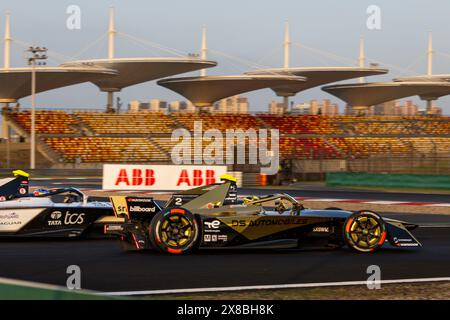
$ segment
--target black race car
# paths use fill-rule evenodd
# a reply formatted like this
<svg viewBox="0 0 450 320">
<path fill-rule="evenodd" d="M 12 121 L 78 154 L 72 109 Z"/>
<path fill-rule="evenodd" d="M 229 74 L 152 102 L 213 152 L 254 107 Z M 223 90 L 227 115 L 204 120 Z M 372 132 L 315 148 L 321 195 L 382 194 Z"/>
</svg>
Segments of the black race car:
<svg viewBox="0 0 450 320">
<path fill-rule="evenodd" d="M 303 205 L 287 194 L 277 194 L 260 197 L 247 198 L 240 204 L 237 198 L 236 185 L 234 177 L 226 176 L 221 183 L 192 189 L 173 195 L 163 209 L 156 205 L 151 198 L 134 199 L 130 197 L 110 197 L 116 215 L 117 221 L 104 224 L 104 233 L 119 235 L 126 248 L 135 250 L 152 249 L 175 254 L 187 253 L 197 249 L 213 248 L 218 249 L 232 248 L 250 249 L 269 248 L 273 249 L 342 247 L 346 245 L 359 252 L 371 252 L 380 248 L 387 243 L 396 247 L 417 247 L 421 245 L 409 231 L 419 227 L 414 224 L 382 217 L 373 211 L 362 210 L 355 213 L 339 209 L 319 210 L 305 209 Z"/>
</svg>

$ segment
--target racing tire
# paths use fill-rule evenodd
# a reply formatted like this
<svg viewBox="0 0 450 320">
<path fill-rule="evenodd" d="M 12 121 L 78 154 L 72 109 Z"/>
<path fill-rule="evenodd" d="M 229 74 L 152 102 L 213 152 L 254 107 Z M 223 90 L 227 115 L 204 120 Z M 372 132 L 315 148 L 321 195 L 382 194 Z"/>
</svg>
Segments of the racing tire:
<svg viewBox="0 0 450 320">
<path fill-rule="evenodd" d="M 149 227 L 149 237 L 152 247 L 162 252 L 174 254 L 185 254 L 190 252 L 195 248 L 199 238 L 199 226 L 193 214 L 187 210 L 181 207 L 176 207 L 172 208 L 168 208 L 155 215 Z"/>
<path fill-rule="evenodd" d="M 387 235 L 386 226 L 381 216 L 372 211 L 366 210 L 362 210 L 354 213 L 346 219 L 343 228 L 343 234 L 344 240 L 348 247 L 359 252 L 366 252 L 364 253 L 372 252 L 380 248 L 384 244 Z"/>
</svg>

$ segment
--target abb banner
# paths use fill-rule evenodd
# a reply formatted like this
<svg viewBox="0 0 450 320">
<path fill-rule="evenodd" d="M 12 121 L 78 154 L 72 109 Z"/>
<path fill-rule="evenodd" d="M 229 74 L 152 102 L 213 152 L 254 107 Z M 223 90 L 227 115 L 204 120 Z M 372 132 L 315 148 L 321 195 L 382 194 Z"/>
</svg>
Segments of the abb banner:
<svg viewBox="0 0 450 320">
<path fill-rule="evenodd" d="M 174 165 L 121 165 L 105 164 L 103 167 L 103 189 L 116 190 L 183 190 L 218 182 L 221 175 L 227 173 L 227 166 L 214 166 L 184 165 L 180 166 Z"/>
</svg>

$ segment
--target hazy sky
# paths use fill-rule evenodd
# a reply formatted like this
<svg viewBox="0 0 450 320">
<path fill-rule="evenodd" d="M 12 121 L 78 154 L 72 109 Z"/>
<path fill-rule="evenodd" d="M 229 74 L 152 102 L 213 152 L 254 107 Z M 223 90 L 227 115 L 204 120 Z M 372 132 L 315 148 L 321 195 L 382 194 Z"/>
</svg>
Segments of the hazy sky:
<svg viewBox="0 0 450 320">
<path fill-rule="evenodd" d="M 39 1 L 1 0 L 0 5 L 0 33 L 4 28 L 4 12 L 11 11 L 12 26 L 13 48 L 12 66 L 22 66 L 26 63 L 23 57 L 24 43 L 46 46 L 50 49 L 50 65 L 57 65 L 65 59 L 69 59 L 106 34 L 109 6 L 116 7 L 116 30 L 187 53 L 199 51 L 202 24 L 208 27 L 208 46 L 211 50 L 208 58 L 219 62 L 219 67 L 207 70 L 208 74 L 236 74 L 251 69 L 250 63 L 243 63 L 239 61 L 248 61 L 269 67 L 282 67 L 282 48 L 284 21 L 289 20 L 292 40 L 291 66 L 328 66 L 357 64 L 359 37 L 364 34 L 366 41 L 366 53 L 369 61 L 377 61 L 391 70 L 388 76 L 367 78 L 373 81 L 387 80 L 400 75 L 410 75 L 426 73 L 427 32 L 433 30 L 435 55 L 434 64 L 434 73 L 450 73 L 450 1 L 446 0 L 319 0 L 313 1 L 291 0 L 168 0 L 164 1 L 136 0 L 107 1 L 103 0 L 43 0 Z M 38 106 L 81 108 L 100 108 L 104 106 L 106 98 L 93 84 L 84 84 L 38 94 L 37 101 Z M 118 94 L 125 104 L 134 99 L 145 101 L 155 97 L 167 100 L 184 100 L 184 98 L 151 82 L 127 88 Z M 141 57 L 174 56 L 168 53 L 138 45 L 120 35 L 116 42 L 116 57 Z M 248 94 L 251 111 L 266 110 L 268 102 L 273 99 L 281 100 L 268 89 Z M 365 24 L 368 17 L 366 10 L 369 5 L 378 5 L 381 10 L 381 30 L 369 30 Z M 68 5 L 78 5 L 81 9 L 81 30 L 69 30 L 66 26 Z M 344 103 L 317 88 L 296 95 L 292 100 L 298 103 L 314 98 L 329 98 L 339 103 L 342 110 Z M 107 55 L 106 36 L 82 54 L 78 58 L 101 58 Z M 437 103 L 450 115 L 450 98 L 442 98 Z M 29 105 L 29 99 L 22 99 L 22 105 Z M 226 58 L 217 51 L 239 59 Z M 329 56 L 317 52 L 328 52 L 334 54 Z M 423 106 L 424 102 L 414 99 Z M 0 53 L 3 62 L 3 49 Z"/>
</svg>

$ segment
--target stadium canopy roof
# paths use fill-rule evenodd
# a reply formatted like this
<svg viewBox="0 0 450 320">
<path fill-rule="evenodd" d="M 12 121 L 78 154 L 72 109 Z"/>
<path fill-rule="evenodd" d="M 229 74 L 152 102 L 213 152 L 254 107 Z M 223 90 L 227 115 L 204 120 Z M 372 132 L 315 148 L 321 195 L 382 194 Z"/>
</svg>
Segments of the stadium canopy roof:
<svg viewBox="0 0 450 320">
<path fill-rule="evenodd" d="M 406 97 L 418 95 L 421 99 L 430 101 L 435 100 L 442 96 L 450 94 L 450 83 L 444 82 L 379 82 L 375 83 L 350 84 L 338 85 L 333 85 L 324 87 L 321 89 L 339 98 L 354 107 L 366 107 Z"/>
<path fill-rule="evenodd" d="M 365 68 L 363 67 L 303 67 L 299 68 L 287 68 L 265 69 L 257 70 L 244 73 L 250 75 L 283 75 L 300 76 L 308 78 L 306 82 L 274 87 L 271 88 L 277 95 L 287 97 L 296 95 L 298 92 L 329 83 L 367 76 L 386 74 L 389 70 L 372 67 Z"/>
<path fill-rule="evenodd" d="M 88 67 L 101 67 L 115 70 L 118 72 L 118 76 L 110 78 L 95 79 L 92 82 L 99 87 L 101 91 L 110 92 L 116 92 L 126 87 L 137 84 L 174 75 L 212 67 L 216 66 L 218 62 L 197 59 L 193 58 L 114 58 L 112 59 L 99 59 L 72 61 L 66 62 L 60 66 L 65 67 L 79 66 Z"/>
<path fill-rule="evenodd" d="M 306 81 L 305 77 L 275 75 L 232 75 L 228 76 L 216 76 L 192 77 L 165 79 L 158 81 L 158 84 L 174 91 L 182 95 L 189 100 L 195 105 L 199 107 L 209 106 L 219 100 L 242 93 L 261 89 L 293 84 L 297 84 Z"/>
<path fill-rule="evenodd" d="M 433 75 L 429 76 L 427 75 L 423 75 L 407 77 L 402 77 L 393 79 L 393 81 L 398 82 L 450 82 L 450 74 L 443 74 L 439 75 Z"/>
<path fill-rule="evenodd" d="M 104 68 L 88 68 L 77 66 L 79 67 L 35 67 L 36 77 L 36 93 L 90 81 L 117 76 L 117 71 Z M 31 79 L 32 67 L 24 68 L 0 68 L 0 103 L 6 103 L 15 102 L 19 99 L 31 95 Z"/>
</svg>

